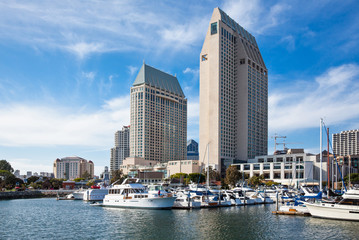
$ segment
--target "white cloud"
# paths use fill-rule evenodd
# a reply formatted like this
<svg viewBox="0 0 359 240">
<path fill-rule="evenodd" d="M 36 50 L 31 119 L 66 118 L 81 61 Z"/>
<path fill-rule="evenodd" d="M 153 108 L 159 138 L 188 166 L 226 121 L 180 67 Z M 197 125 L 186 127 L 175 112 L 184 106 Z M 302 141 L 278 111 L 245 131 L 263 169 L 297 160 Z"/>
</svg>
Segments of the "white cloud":
<svg viewBox="0 0 359 240">
<path fill-rule="evenodd" d="M 285 3 L 277 3 L 272 6 L 267 6 L 265 1 L 255 0 L 250 1 L 240 0 L 230 0 L 225 2 L 223 6 L 223 10 L 237 22 L 247 30 L 252 33 L 260 34 L 269 29 L 276 26 L 281 23 L 282 19 L 282 14 L 286 12 L 290 7 Z"/>
<path fill-rule="evenodd" d="M 199 43 L 205 32 L 197 29 L 206 29 L 208 25 L 208 19 L 191 14 L 184 10 L 179 12 L 176 6 L 154 2 L 118 1 L 108 1 L 104 4 L 97 1 L 87 1 L 86 3 L 69 1 L 36 2 L 13 1 L 5 3 L 0 3 L 0 42 L 13 41 L 28 45 L 40 51 L 44 49 L 59 49 L 69 52 L 82 60 L 92 53 L 102 53 L 116 51 L 127 51 L 156 52 L 167 49 L 176 50 L 185 49 Z M 193 13 L 197 13 L 202 7 L 191 6 L 187 9 Z"/>
<path fill-rule="evenodd" d="M 316 127 L 320 118 L 325 117 L 327 124 L 334 123 L 341 123 L 354 121 L 358 122 L 359 114 L 359 103 L 357 100 L 357 94 L 359 90 L 359 65 L 353 64 L 345 64 L 340 66 L 331 68 L 321 75 L 315 78 L 315 81 L 300 81 L 301 84 L 294 83 L 287 86 L 270 94 L 269 99 L 269 130 L 273 133 L 277 132 Z"/>
<path fill-rule="evenodd" d="M 0 107 L 0 115 L 2 116 L 0 128 L 0 145 L 7 146 L 41 146 L 64 145 L 92 146 L 97 147 L 111 146 L 114 132 L 129 123 L 129 96 L 108 100 L 98 111 L 88 112 L 69 110 L 69 108 L 48 106 L 32 106 L 28 104 L 12 104 Z"/>
<path fill-rule="evenodd" d="M 281 42 L 287 43 L 287 50 L 290 52 L 295 50 L 295 38 L 291 35 L 290 35 L 283 37 L 281 40 Z"/>
<path fill-rule="evenodd" d="M 128 70 L 130 74 L 130 76 L 132 76 L 138 71 L 138 67 L 132 66 L 127 66 Z"/>
<path fill-rule="evenodd" d="M 197 76 L 199 73 L 199 69 L 192 69 L 188 67 L 182 72 L 186 74 L 189 73 L 191 73 Z"/>
</svg>

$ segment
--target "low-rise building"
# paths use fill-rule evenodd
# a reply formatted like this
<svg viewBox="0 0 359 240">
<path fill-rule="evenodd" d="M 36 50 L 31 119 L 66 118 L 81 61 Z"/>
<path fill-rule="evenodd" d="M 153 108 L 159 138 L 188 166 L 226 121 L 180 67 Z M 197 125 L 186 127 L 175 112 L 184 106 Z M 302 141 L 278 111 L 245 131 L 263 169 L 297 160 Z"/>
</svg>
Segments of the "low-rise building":
<svg viewBox="0 0 359 240">
<path fill-rule="evenodd" d="M 264 156 L 258 156 L 253 159 L 249 159 L 247 163 L 234 164 L 240 172 L 250 175 L 248 177 L 263 175 L 265 180 L 270 180 L 286 185 L 298 186 L 298 182 L 309 180 L 320 180 L 320 161 L 316 162 L 317 156 L 309 153 L 305 153 L 303 149 L 288 149 L 285 154 L 281 154 Z M 327 182 L 327 165 L 323 158 L 322 169 L 322 180 Z"/>
<path fill-rule="evenodd" d="M 164 178 L 168 178 L 171 175 L 178 173 L 184 173 L 188 174 L 193 173 L 198 173 L 202 170 L 200 164 L 198 160 L 178 160 L 165 162 L 163 163 L 156 161 L 145 160 L 145 159 L 138 157 L 127 157 L 123 162 L 123 163 L 120 167 L 121 171 L 122 169 L 123 174 L 128 175 L 132 177 L 137 177 L 142 173 L 147 172 L 145 173 L 152 172 L 162 172 Z"/>
</svg>

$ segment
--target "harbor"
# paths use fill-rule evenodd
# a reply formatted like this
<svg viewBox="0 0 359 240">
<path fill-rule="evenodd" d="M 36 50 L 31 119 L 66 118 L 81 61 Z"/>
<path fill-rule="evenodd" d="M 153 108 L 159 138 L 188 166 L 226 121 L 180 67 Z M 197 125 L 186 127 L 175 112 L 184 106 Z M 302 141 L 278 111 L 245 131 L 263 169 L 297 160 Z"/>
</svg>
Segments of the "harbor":
<svg viewBox="0 0 359 240">
<path fill-rule="evenodd" d="M 39 239 L 43 238 L 52 239 L 183 239 L 309 239 L 337 238 L 342 239 L 356 239 L 359 235 L 358 222 L 330 220 L 308 217 L 272 215 L 276 204 L 267 204 L 220 208 L 214 208 L 190 210 L 154 210 L 134 209 L 89 207 L 90 203 L 83 201 L 58 201 L 54 198 L 44 198 L 40 199 L 21 199 L 0 201 L 0 219 L 5 219 L 0 228 L 0 234 L 3 239 Z"/>
</svg>

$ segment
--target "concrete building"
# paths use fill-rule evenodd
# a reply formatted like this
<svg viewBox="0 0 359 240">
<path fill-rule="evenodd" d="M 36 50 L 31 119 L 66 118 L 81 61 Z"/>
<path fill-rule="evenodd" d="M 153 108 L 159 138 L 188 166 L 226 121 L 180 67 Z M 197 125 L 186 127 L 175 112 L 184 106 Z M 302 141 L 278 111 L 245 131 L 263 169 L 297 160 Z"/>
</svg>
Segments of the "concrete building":
<svg viewBox="0 0 359 240">
<path fill-rule="evenodd" d="M 67 157 L 55 160 L 53 165 L 54 177 L 56 178 L 60 178 L 72 180 L 76 178 L 81 178 L 86 171 L 90 176 L 90 178 L 94 178 L 94 165 L 92 161 L 88 161 L 80 157 L 75 156 L 73 157 Z"/>
<path fill-rule="evenodd" d="M 358 129 L 356 130 L 343 131 L 339 133 L 337 133 L 332 135 L 333 150 L 335 155 L 338 156 L 359 155 L 359 131 Z"/>
<path fill-rule="evenodd" d="M 186 159 L 187 118 L 187 100 L 176 77 L 149 66 L 144 63 L 138 74 L 131 90 L 131 114 L 130 119 L 131 123 L 130 134 L 130 157 L 140 157 L 148 161 L 166 162 L 171 160 L 180 159 Z"/>
<path fill-rule="evenodd" d="M 28 178 L 32 176 L 32 171 L 27 171 L 26 178 Z"/>
<path fill-rule="evenodd" d="M 187 141 L 187 160 L 199 160 L 198 144 L 195 140 L 191 139 Z"/>
<path fill-rule="evenodd" d="M 200 105 L 199 158 L 202 162 L 207 153 L 208 144 L 210 164 L 216 164 L 216 169 L 224 174 L 226 169 L 230 164 L 251 159 L 258 156 L 267 154 L 268 116 L 268 72 L 254 37 L 219 8 L 215 8 L 212 15 L 200 56 Z"/>
<path fill-rule="evenodd" d="M 288 149 L 287 153 L 283 154 L 263 156 L 258 156 L 253 159 L 248 160 L 248 163 L 232 164 L 238 167 L 238 171 L 249 175 L 249 177 L 263 175 L 265 180 L 271 180 L 286 185 L 297 186 L 299 182 L 307 180 L 312 181 L 314 180 L 319 181 L 320 177 L 320 166 L 319 155 L 309 154 L 311 153 L 305 153 L 303 149 Z M 327 165 L 323 157 L 322 170 L 322 180 L 327 182 Z"/>
<path fill-rule="evenodd" d="M 161 163 L 157 161 L 152 161 L 137 157 L 129 157 L 124 160 L 120 168 L 124 174 L 128 175 L 132 177 L 138 177 L 140 173 L 147 172 L 145 173 L 156 172 L 162 172 L 164 177 L 166 178 L 176 173 L 184 173 L 188 174 L 193 173 L 197 173 L 201 172 L 201 163 L 197 160 L 177 160 Z"/>
<path fill-rule="evenodd" d="M 197 160 L 180 160 L 176 161 L 171 161 L 167 163 L 167 175 L 170 176 L 177 173 L 184 173 L 188 174 L 193 173 L 200 173 L 201 171 L 201 162 L 200 162 Z"/>
<path fill-rule="evenodd" d="M 115 133 L 115 147 L 111 149 L 110 169 L 111 173 L 112 171 L 120 169 L 120 166 L 125 158 L 129 157 L 130 151 L 130 146 L 129 142 L 130 138 L 130 126 L 123 126 L 122 130 Z"/>
</svg>

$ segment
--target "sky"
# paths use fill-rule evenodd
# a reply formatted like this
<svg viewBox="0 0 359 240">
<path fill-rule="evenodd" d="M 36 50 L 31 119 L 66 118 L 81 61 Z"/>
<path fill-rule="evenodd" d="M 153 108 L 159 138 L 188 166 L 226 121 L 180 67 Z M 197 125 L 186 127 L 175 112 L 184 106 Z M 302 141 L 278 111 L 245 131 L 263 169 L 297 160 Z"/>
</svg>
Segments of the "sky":
<svg viewBox="0 0 359 240">
<path fill-rule="evenodd" d="M 52 172 L 53 160 L 69 156 L 79 156 L 95 163 L 95 174 L 99 175 L 110 162 L 110 150 L 114 145 L 114 133 L 130 123 L 130 88 L 143 62 L 165 72 L 176 75 L 188 100 L 188 139 L 199 140 L 199 55 L 214 7 L 219 7 L 255 37 L 269 73 L 269 118 L 268 153 L 272 155 L 274 148 L 274 135 L 286 136 L 286 146 L 290 148 L 304 148 L 306 152 L 319 153 L 320 117 L 332 133 L 359 128 L 359 5 L 355 0 L 279 1 L 254 0 L 198 1 L 155 1 L 151 0 L 135 1 L 131 0 L 111 1 L 65 1 L 12 1 L 0 0 L 0 159 L 5 159 L 23 174 L 27 171 L 38 172 Z"/>
</svg>

